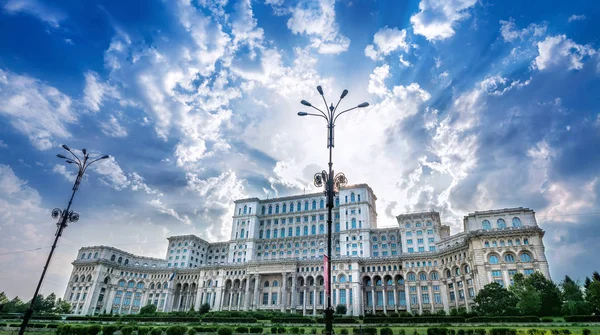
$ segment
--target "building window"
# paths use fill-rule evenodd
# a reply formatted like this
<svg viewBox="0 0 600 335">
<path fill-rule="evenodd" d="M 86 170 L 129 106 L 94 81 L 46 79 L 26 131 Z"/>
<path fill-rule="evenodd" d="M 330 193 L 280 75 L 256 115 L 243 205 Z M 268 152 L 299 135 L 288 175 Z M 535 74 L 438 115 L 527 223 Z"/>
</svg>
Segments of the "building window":
<svg viewBox="0 0 600 335">
<path fill-rule="evenodd" d="M 489 221 L 487 220 L 483 220 L 482 225 L 483 230 L 489 230 L 491 229 L 491 225 Z"/>
<path fill-rule="evenodd" d="M 502 219 L 498 219 L 497 221 L 497 225 L 498 229 L 504 229 L 506 228 L 506 224 L 505 220 Z"/>
<path fill-rule="evenodd" d="M 531 262 L 531 256 L 527 253 L 522 253 L 520 256 L 521 261 L 525 263 Z"/>
<path fill-rule="evenodd" d="M 505 254 L 504 258 L 505 262 L 510 263 L 514 263 L 515 261 L 514 255 L 510 254 Z"/>
<path fill-rule="evenodd" d="M 492 264 L 498 264 L 498 257 L 496 255 L 492 255 L 490 256 L 489 257 L 489 263 Z"/>
<path fill-rule="evenodd" d="M 515 227 L 521 227 L 521 221 L 518 217 L 514 217 L 512 220 L 512 226 Z"/>
</svg>

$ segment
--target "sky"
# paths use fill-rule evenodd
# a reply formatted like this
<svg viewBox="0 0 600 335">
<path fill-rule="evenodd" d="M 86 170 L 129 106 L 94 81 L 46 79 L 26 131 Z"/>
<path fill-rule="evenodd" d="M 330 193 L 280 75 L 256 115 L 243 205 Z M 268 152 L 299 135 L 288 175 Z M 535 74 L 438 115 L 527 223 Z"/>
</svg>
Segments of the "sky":
<svg viewBox="0 0 600 335">
<path fill-rule="evenodd" d="M 395 216 L 410 211 L 436 209 L 455 234 L 462 230 L 462 217 L 470 212 L 519 206 L 535 209 L 538 222 L 545 232 L 544 241 L 553 279 L 559 281 L 567 274 L 580 281 L 600 266 L 597 256 L 600 232 L 600 43 L 599 38 L 600 4 L 593 1 L 393 0 L 266 0 L 80 1 L 0 0 L 0 291 L 30 300 L 57 229 L 50 210 L 65 207 L 77 171 L 57 158 L 62 144 L 112 158 L 94 164 L 85 174 L 72 208 L 80 214 L 80 221 L 69 225 L 61 237 L 41 292 L 63 295 L 77 250 L 82 246 L 111 245 L 142 256 L 165 257 L 168 235 L 193 234 L 213 242 L 229 239 L 234 200 L 249 197 L 270 198 L 318 191 L 312 184 L 312 175 L 326 167 L 328 156 L 324 119 L 297 116 L 298 111 L 311 111 L 299 103 L 303 98 L 322 108 L 316 85 L 322 85 L 327 101 L 336 102 L 344 88 L 350 91 L 339 108 L 351 108 L 364 101 L 371 105 L 342 115 L 336 123 L 333 169 L 344 172 L 351 184 L 368 183 L 377 195 L 378 226 L 396 226 Z"/>
</svg>

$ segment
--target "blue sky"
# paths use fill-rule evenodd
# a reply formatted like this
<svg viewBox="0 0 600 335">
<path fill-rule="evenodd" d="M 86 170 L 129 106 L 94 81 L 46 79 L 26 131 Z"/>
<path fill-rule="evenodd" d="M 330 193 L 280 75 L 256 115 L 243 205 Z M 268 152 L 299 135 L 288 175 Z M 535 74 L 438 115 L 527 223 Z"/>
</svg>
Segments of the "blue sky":
<svg viewBox="0 0 600 335">
<path fill-rule="evenodd" d="M 82 215 L 80 221 L 65 230 L 42 291 L 62 295 L 77 248 L 89 245 L 113 245 L 134 253 L 163 257 L 166 236 L 192 233 L 212 241 L 228 239 L 233 199 L 254 196 L 263 198 L 316 191 L 311 183 L 313 174 L 327 166 L 326 133 L 322 120 L 296 117 L 302 99 L 320 102 L 315 87 L 322 84 L 330 101 L 347 88 L 346 108 L 367 100 L 372 106 L 346 114 L 337 121 L 334 169 L 345 172 L 351 183 L 369 183 L 376 193 L 379 226 L 395 226 L 394 216 L 406 211 L 437 209 L 454 233 L 462 230 L 462 216 L 471 211 L 523 206 L 533 208 L 543 229 L 552 276 L 557 281 L 566 274 L 582 279 L 600 265 L 590 250 L 598 249 L 600 206 L 600 118 L 599 5 L 591 1 L 518 1 L 434 0 L 400 1 L 349 0 L 297 1 L 274 0 L 116 1 L 81 1 L 1 0 L 0 15 L 0 268 L 0 290 L 29 298 L 54 236 L 50 209 L 65 206 L 75 172 L 55 158 L 62 144 L 113 156 L 87 172 L 73 207 Z"/>
</svg>

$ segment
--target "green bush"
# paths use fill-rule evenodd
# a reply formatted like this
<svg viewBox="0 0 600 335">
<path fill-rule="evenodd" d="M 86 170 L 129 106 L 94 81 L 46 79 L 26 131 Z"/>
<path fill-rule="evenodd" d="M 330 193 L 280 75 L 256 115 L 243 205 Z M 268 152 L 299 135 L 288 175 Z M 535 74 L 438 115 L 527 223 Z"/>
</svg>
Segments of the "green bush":
<svg viewBox="0 0 600 335">
<path fill-rule="evenodd" d="M 208 316 L 203 318 L 202 317 L 201 321 L 207 323 L 239 323 L 243 324 L 248 323 L 256 323 L 257 319 L 256 318 L 246 317 L 239 317 L 235 318 L 229 317 L 214 317 Z"/>
<path fill-rule="evenodd" d="M 492 328 L 489 333 L 491 334 L 489 335 L 516 335 L 516 329 L 500 328 Z"/>
<path fill-rule="evenodd" d="M 91 325 L 87 327 L 86 335 L 95 335 L 99 334 L 101 330 L 101 326 L 99 325 Z"/>
<path fill-rule="evenodd" d="M 340 334 L 344 335 L 348 335 L 348 330 L 349 329 L 343 328 L 340 330 Z"/>
<path fill-rule="evenodd" d="M 448 330 L 447 328 L 433 327 L 429 327 L 431 328 L 427 328 L 427 335 L 446 335 L 448 334 Z"/>
<path fill-rule="evenodd" d="M 277 333 L 279 334 L 283 334 L 286 333 L 286 328 L 284 327 L 278 327 L 277 329 Z M 304 334 L 304 329 L 302 329 L 304 328 L 300 329 L 300 334 Z"/>
<path fill-rule="evenodd" d="M 271 327 L 271 334 L 277 334 L 277 328 L 278 327 L 275 326 Z"/>
<path fill-rule="evenodd" d="M 162 328 L 158 327 L 153 327 L 150 331 L 150 335 L 162 335 Z M 105 335 L 104 333 L 103 335 Z"/>
<path fill-rule="evenodd" d="M 315 323 L 316 320 L 312 318 L 299 316 L 298 316 L 293 317 L 272 318 L 271 317 L 271 322 L 274 323 L 291 323 L 298 324 Z"/>
<path fill-rule="evenodd" d="M 582 330 L 582 335 L 591 335 L 591 333 L 592 333 L 590 329 L 585 328 L 585 329 Z"/>
<path fill-rule="evenodd" d="M 393 332 L 391 328 L 387 328 L 388 327 L 384 328 L 381 328 L 380 331 L 380 335 L 393 335 Z"/>
<path fill-rule="evenodd" d="M 377 335 L 377 328 L 373 327 L 364 327 L 360 328 L 353 328 L 353 334 L 356 335 L 361 335 L 359 334 L 366 335 Z"/>
<path fill-rule="evenodd" d="M 121 328 L 121 333 L 124 335 L 130 335 L 132 334 L 134 330 L 133 327 L 129 326 L 124 326 L 126 327 Z M 183 334 L 177 334 L 180 335 L 185 335 Z M 174 333 L 173 335 L 175 335 Z"/>
<path fill-rule="evenodd" d="M 293 334 L 299 334 L 299 328 L 297 327 L 291 327 L 290 329 L 290 333 Z"/>
<path fill-rule="evenodd" d="M 195 327 L 190 327 L 188 330 L 187 335 L 195 335 L 197 331 Z"/>
<path fill-rule="evenodd" d="M 147 327 L 143 326 L 145 327 L 139 327 L 137 331 L 137 334 L 140 335 L 148 335 L 150 333 L 151 327 Z"/>
<path fill-rule="evenodd" d="M 102 329 L 102 331 L 103 335 L 113 335 L 118 329 L 116 325 L 104 325 Z"/>
<path fill-rule="evenodd" d="M 486 335 L 487 332 L 486 329 L 480 328 L 478 328 L 473 330 L 474 331 L 474 335 Z"/>
<path fill-rule="evenodd" d="M 185 335 L 187 332 L 187 328 L 186 326 L 174 325 L 175 326 L 171 326 L 166 329 L 166 334 L 169 335 Z M 125 335 L 127 334 L 122 334 Z"/>
<path fill-rule="evenodd" d="M 600 315 L 574 315 L 570 316 L 565 316 L 564 319 L 567 322 L 600 322 Z"/>
<path fill-rule="evenodd" d="M 405 330 L 404 329 L 400 329 L 398 334 L 401 335 L 405 335 Z"/>
<path fill-rule="evenodd" d="M 316 328 L 312 328 L 310 334 L 317 334 L 317 329 Z"/>
<path fill-rule="evenodd" d="M 263 332 L 263 328 L 261 327 L 250 327 L 249 330 L 250 333 L 255 334 L 261 334 Z"/>
<path fill-rule="evenodd" d="M 139 314 L 140 315 L 152 315 L 156 313 L 157 309 L 157 307 L 156 306 L 152 304 L 148 304 L 140 309 Z"/>
<path fill-rule="evenodd" d="M 249 331 L 248 327 L 242 326 L 238 327 L 235 330 L 236 333 L 248 333 Z"/>
<path fill-rule="evenodd" d="M 551 318 L 541 318 L 541 322 L 547 323 L 551 323 L 555 321 Z"/>
<path fill-rule="evenodd" d="M 465 335 L 465 330 L 463 329 L 459 329 L 457 333 L 457 335 Z"/>
<path fill-rule="evenodd" d="M 233 329 L 229 327 L 220 327 L 217 332 L 218 335 L 232 335 L 233 333 Z"/>
</svg>

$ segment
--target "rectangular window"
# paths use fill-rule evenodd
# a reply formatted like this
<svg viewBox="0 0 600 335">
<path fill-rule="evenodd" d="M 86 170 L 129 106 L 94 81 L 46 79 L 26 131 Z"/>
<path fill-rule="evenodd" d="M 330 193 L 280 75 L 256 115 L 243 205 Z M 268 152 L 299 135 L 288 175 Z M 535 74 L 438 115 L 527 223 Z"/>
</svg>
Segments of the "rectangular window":
<svg viewBox="0 0 600 335">
<path fill-rule="evenodd" d="M 371 306 L 372 307 L 373 305 L 372 292 L 367 292 L 366 297 L 367 302 L 367 306 Z"/>
<path fill-rule="evenodd" d="M 269 294 L 267 293 L 263 293 L 263 305 L 268 305 L 269 298 Z"/>
<path fill-rule="evenodd" d="M 429 298 L 429 294 L 427 293 L 423 293 L 422 296 L 422 303 L 425 304 L 429 304 L 430 302 Z"/>
<path fill-rule="evenodd" d="M 423 233 L 420 229 L 418 232 L 417 230 L 417 235 L 420 236 L 422 236 L 422 232 Z"/>
<path fill-rule="evenodd" d="M 417 241 L 418 244 L 423 244 L 423 240 L 424 242 L 423 238 L 418 238 Z"/>
<path fill-rule="evenodd" d="M 339 301 L 340 299 L 340 304 L 341 304 L 345 305 L 346 303 L 346 290 L 344 289 L 340 289 L 339 292 L 340 292 L 340 296 Z"/>
<path fill-rule="evenodd" d="M 474 298 L 472 297 L 476 297 L 475 296 L 474 288 L 470 287 L 472 288 L 469 288 L 469 297 Z"/>
<path fill-rule="evenodd" d="M 435 242 L 434 241 L 434 238 L 428 238 L 428 242 L 431 243 Z"/>
<path fill-rule="evenodd" d="M 436 247 L 434 246 L 430 246 L 429 249 L 430 252 L 435 252 L 436 251 Z"/>
<path fill-rule="evenodd" d="M 427 232 L 428 235 L 432 235 L 433 234 L 433 230 L 432 229 L 428 229 Z"/>
<path fill-rule="evenodd" d="M 394 300 L 394 292 L 392 291 L 387 291 L 387 305 L 389 306 L 393 306 L 395 305 Z"/>
<path fill-rule="evenodd" d="M 273 305 L 277 305 L 278 303 L 278 293 L 275 292 L 271 294 L 271 304 Z"/>
<path fill-rule="evenodd" d="M 408 247 L 408 252 L 411 253 L 415 252 L 414 251 L 414 248 L 410 247 L 409 249 Z"/>
<path fill-rule="evenodd" d="M 438 285 L 433 285 L 432 289 L 434 290 L 432 291 L 438 291 L 440 290 L 440 286 Z"/>
<path fill-rule="evenodd" d="M 497 283 L 501 286 L 504 287 L 504 281 L 501 279 L 497 279 L 493 281 Z"/>
<path fill-rule="evenodd" d="M 419 247 L 418 250 L 419 248 L 419 252 L 424 252 L 425 251 L 424 247 Z"/>
<path fill-rule="evenodd" d="M 524 274 L 526 275 L 530 275 L 534 273 L 534 269 L 524 269 Z"/>
<path fill-rule="evenodd" d="M 407 239 L 407 244 L 411 245 L 412 243 L 413 245 L 413 240 L 411 239 Z"/>
<path fill-rule="evenodd" d="M 383 293 L 384 292 L 380 291 L 375 292 L 377 293 L 377 306 L 383 306 Z"/>
<path fill-rule="evenodd" d="M 492 272 L 492 276 L 495 277 L 502 277 L 502 274 L 500 270 L 493 270 Z"/>
<path fill-rule="evenodd" d="M 456 294 L 452 291 L 451 293 L 450 291 L 450 301 L 454 302 L 456 300 L 455 295 Z"/>
<path fill-rule="evenodd" d="M 417 305 L 418 303 L 418 298 L 416 294 L 411 294 L 411 305 Z"/>
</svg>

